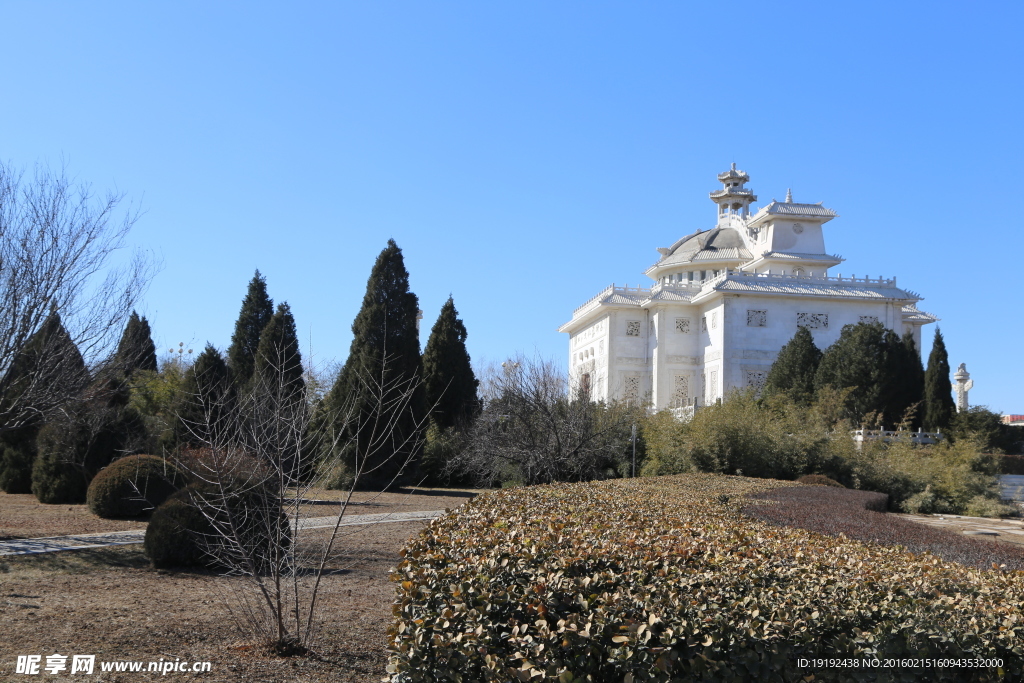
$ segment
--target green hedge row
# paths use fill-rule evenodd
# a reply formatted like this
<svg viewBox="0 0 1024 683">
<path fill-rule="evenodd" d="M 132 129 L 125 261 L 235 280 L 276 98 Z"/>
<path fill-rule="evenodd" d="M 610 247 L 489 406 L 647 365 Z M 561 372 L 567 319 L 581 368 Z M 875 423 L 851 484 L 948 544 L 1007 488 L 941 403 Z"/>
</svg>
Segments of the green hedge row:
<svg viewBox="0 0 1024 683">
<path fill-rule="evenodd" d="M 1018 680 L 1024 675 L 1021 610 L 1024 600 L 1024 573 L 983 571 L 890 547 L 827 537 L 798 529 L 774 527 L 741 515 L 744 495 L 792 483 L 704 474 L 511 489 L 483 495 L 434 523 L 407 547 L 393 577 L 398 587 L 388 669 L 393 682 L 488 681 L 743 681 L 852 680 Z M 1002 658 L 1003 669 L 849 669 L 798 667 L 799 658 L 889 658 Z"/>
</svg>

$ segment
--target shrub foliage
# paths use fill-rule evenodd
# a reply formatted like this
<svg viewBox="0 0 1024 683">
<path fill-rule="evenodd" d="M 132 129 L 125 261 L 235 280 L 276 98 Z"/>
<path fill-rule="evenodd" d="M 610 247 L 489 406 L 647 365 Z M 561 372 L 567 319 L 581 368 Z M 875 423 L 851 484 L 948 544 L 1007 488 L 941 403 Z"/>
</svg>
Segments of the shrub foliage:
<svg viewBox="0 0 1024 683">
<path fill-rule="evenodd" d="M 1002 658 L 1007 681 L 1024 675 L 1020 606 L 1024 597 L 1024 574 L 972 569 L 931 556 L 768 524 L 741 517 L 739 496 L 776 486 L 781 482 L 701 475 L 519 488 L 487 493 L 432 524 L 406 550 L 392 578 L 397 584 L 396 619 L 390 631 L 391 681 L 542 681 L 809 680 L 881 680 L 892 672 L 798 668 L 797 658 L 910 657 Z M 931 680 L 961 680 L 961 669 L 930 669 Z M 996 668 L 974 670 L 978 680 L 995 680 Z"/>
<path fill-rule="evenodd" d="M 176 467 L 162 458 L 151 455 L 135 455 L 116 460 L 97 474 L 88 487 L 87 502 L 92 513 L 104 518 L 135 517 L 153 510 L 164 502 L 167 498 L 185 485 L 184 477 Z"/>
</svg>

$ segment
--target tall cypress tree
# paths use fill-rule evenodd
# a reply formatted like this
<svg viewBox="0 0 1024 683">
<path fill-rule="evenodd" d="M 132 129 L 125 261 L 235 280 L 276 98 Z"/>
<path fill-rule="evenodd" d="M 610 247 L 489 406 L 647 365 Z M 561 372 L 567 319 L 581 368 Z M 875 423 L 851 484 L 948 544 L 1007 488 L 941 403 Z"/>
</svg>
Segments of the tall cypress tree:
<svg viewBox="0 0 1024 683">
<path fill-rule="evenodd" d="M 235 403 L 235 393 L 228 368 L 220 352 L 208 342 L 206 347 L 186 373 L 182 382 L 181 398 L 176 414 L 175 434 L 178 443 L 200 446 L 234 437 L 232 420 Z"/>
<path fill-rule="evenodd" d="M 255 365 L 255 358 L 263 330 L 270 321 L 274 313 L 273 301 L 268 297 L 265 279 L 257 269 L 250 283 L 237 320 L 228 351 L 228 363 L 235 386 L 241 388 L 247 386 L 251 379 Z"/>
<path fill-rule="evenodd" d="M 145 317 L 141 317 L 133 310 L 119 343 L 116 355 L 119 368 L 125 375 L 131 375 L 135 370 L 157 371 L 157 359 L 155 345 L 152 339 L 150 326 Z"/>
<path fill-rule="evenodd" d="M 955 404 L 952 397 L 952 385 L 950 377 L 950 368 L 946 349 L 941 331 L 937 327 L 924 379 L 924 417 L 923 421 L 925 429 L 932 431 L 946 431 L 949 427 L 955 414 Z"/>
<path fill-rule="evenodd" d="M 814 394 L 814 379 L 822 357 L 822 352 L 815 344 L 811 333 L 806 327 L 800 326 L 792 339 L 781 349 L 766 378 L 763 391 L 766 396 L 775 393 L 783 393 L 804 404 L 809 404 Z"/>
<path fill-rule="evenodd" d="M 278 305 L 277 310 L 262 332 L 254 364 L 253 389 L 265 393 L 273 393 L 276 399 L 288 402 L 303 398 L 305 386 L 301 356 L 295 322 L 287 302 Z"/>
<path fill-rule="evenodd" d="M 409 278 L 401 251 L 393 240 L 389 241 L 372 268 L 362 306 L 352 326 L 353 338 L 348 359 L 323 404 L 328 414 L 323 417 L 336 427 L 341 426 L 350 445 L 346 453 L 348 466 L 360 475 L 360 486 L 379 487 L 389 483 L 417 457 L 424 407 L 423 390 L 419 383 L 423 373 L 417 327 L 418 299 L 409 289 Z M 342 413 L 350 416 L 343 425 L 336 421 Z M 389 434 L 383 434 L 382 429 L 389 429 Z"/>
<path fill-rule="evenodd" d="M 925 373 L 921 358 L 912 334 L 908 332 L 903 337 L 901 341 L 902 351 L 902 377 L 901 396 L 904 412 L 912 406 L 917 405 L 917 409 L 910 423 L 911 428 L 916 429 L 922 425 L 924 406 L 924 379 Z"/>
<path fill-rule="evenodd" d="M 252 442 L 251 452 L 267 458 L 291 479 L 301 475 L 295 467 L 301 462 L 299 458 L 304 429 L 305 387 L 301 357 L 294 319 L 287 303 L 281 303 L 263 331 L 256 356 L 253 376 L 250 384 L 244 416 L 250 423 L 239 436 L 243 442 L 251 438 L 258 439 Z"/>
<path fill-rule="evenodd" d="M 442 429 L 466 424 L 478 411 L 477 387 L 479 383 L 472 369 L 468 352 L 465 345 L 467 331 L 454 306 L 451 295 L 442 308 L 439 316 L 433 327 L 423 355 L 423 372 L 426 403 L 431 412 L 431 420 Z"/>
<path fill-rule="evenodd" d="M 32 404 L 32 394 L 36 387 L 45 387 L 51 383 L 59 382 L 67 385 L 66 394 L 85 388 L 89 380 L 89 373 L 78 349 L 63 325 L 59 315 L 53 311 L 16 357 L 2 383 L 3 391 L 0 403 L 11 404 L 23 399 Z M 3 433 L 0 437 L 0 487 L 7 493 L 30 493 L 33 462 L 37 454 L 36 437 L 42 425 L 41 421 L 30 417 L 16 428 Z"/>
</svg>

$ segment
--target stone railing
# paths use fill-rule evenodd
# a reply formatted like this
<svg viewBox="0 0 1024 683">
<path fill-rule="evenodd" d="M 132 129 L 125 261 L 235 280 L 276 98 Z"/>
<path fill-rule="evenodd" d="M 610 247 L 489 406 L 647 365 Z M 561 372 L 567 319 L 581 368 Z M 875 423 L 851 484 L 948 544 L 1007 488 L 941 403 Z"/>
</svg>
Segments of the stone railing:
<svg viewBox="0 0 1024 683">
<path fill-rule="evenodd" d="M 868 276 L 860 277 L 853 275 L 846 277 L 840 274 L 836 276 L 799 274 L 765 273 L 757 273 L 727 268 L 716 275 L 700 281 L 672 283 L 657 283 L 649 288 L 610 285 L 582 305 L 576 308 L 573 314 L 574 319 L 598 303 L 604 298 L 613 294 L 647 298 L 661 291 L 672 291 L 681 293 L 692 294 L 711 289 L 728 279 L 740 281 L 753 280 L 767 282 L 839 284 L 864 288 L 875 287 L 896 287 L 896 278 L 872 277 Z M 916 293 L 906 290 L 911 297 L 919 297 Z"/>
<path fill-rule="evenodd" d="M 890 431 L 882 429 L 873 430 L 869 429 L 851 430 L 854 441 L 858 443 L 858 449 L 864 441 L 881 440 L 885 442 L 908 440 L 916 444 L 934 444 L 943 439 L 944 435 L 940 432 L 923 432 L 920 428 L 915 432 L 908 430 L 902 430 Z"/>
</svg>

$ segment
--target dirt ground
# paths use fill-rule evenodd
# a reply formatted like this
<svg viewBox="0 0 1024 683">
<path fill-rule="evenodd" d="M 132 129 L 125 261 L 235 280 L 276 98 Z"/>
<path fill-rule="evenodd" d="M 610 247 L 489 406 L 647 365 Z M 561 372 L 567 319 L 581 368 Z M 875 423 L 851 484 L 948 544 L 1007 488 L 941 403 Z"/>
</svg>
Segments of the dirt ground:
<svg viewBox="0 0 1024 683">
<path fill-rule="evenodd" d="M 145 528 L 146 520 L 105 520 L 93 515 L 86 505 L 43 505 L 31 494 L 7 494 L 0 491 L 0 540 L 43 537 L 128 530 Z M 477 493 L 470 489 L 437 489 L 417 488 L 383 493 L 359 491 L 353 494 L 351 506 L 346 514 L 358 515 L 397 512 L 414 512 L 455 508 Z M 303 497 L 316 502 L 303 506 L 303 515 L 316 517 L 336 514 L 342 491 L 312 490 Z"/>
<path fill-rule="evenodd" d="M 272 656 L 252 646 L 249 637 L 228 615 L 232 592 L 243 584 L 240 578 L 224 578 L 210 572 L 172 572 L 150 569 L 139 545 L 37 555 L 0 557 L 0 680 L 13 679 L 18 654 L 62 655 L 96 654 L 96 670 L 89 680 L 109 682 L 119 681 L 164 680 L 321 682 L 332 681 L 380 681 L 386 674 L 386 634 L 395 592 L 389 578 L 404 543 L 426 525 L 425 521 L 389 523 L 346 528 L 341 539 L 339 570 L 325 577 L 322 607 L 323 625 L 319 643 L 311 655 L 286 658 Z M 20 496 L 0 497 L 0 514 L 4 536 L 12 530 L 29 537 L 137 527 L 94 526 L 83 506 L 63 506 L 60 514 L 37 510 L 34 517 Z M 372 494 L 359 493 L 361 503 L 351 514 L 431 510 L 457 507 L 474 494 L 470 491 L 434 490 L 411 495 L 386 494 L 371 501 Z M 211 673 L 100 673 L 99 661 L 156 661 L 161 660 L 210 661 Z M 42 674 L 46 680 L 78 680 L 83 676 Z"/>
</svg>

